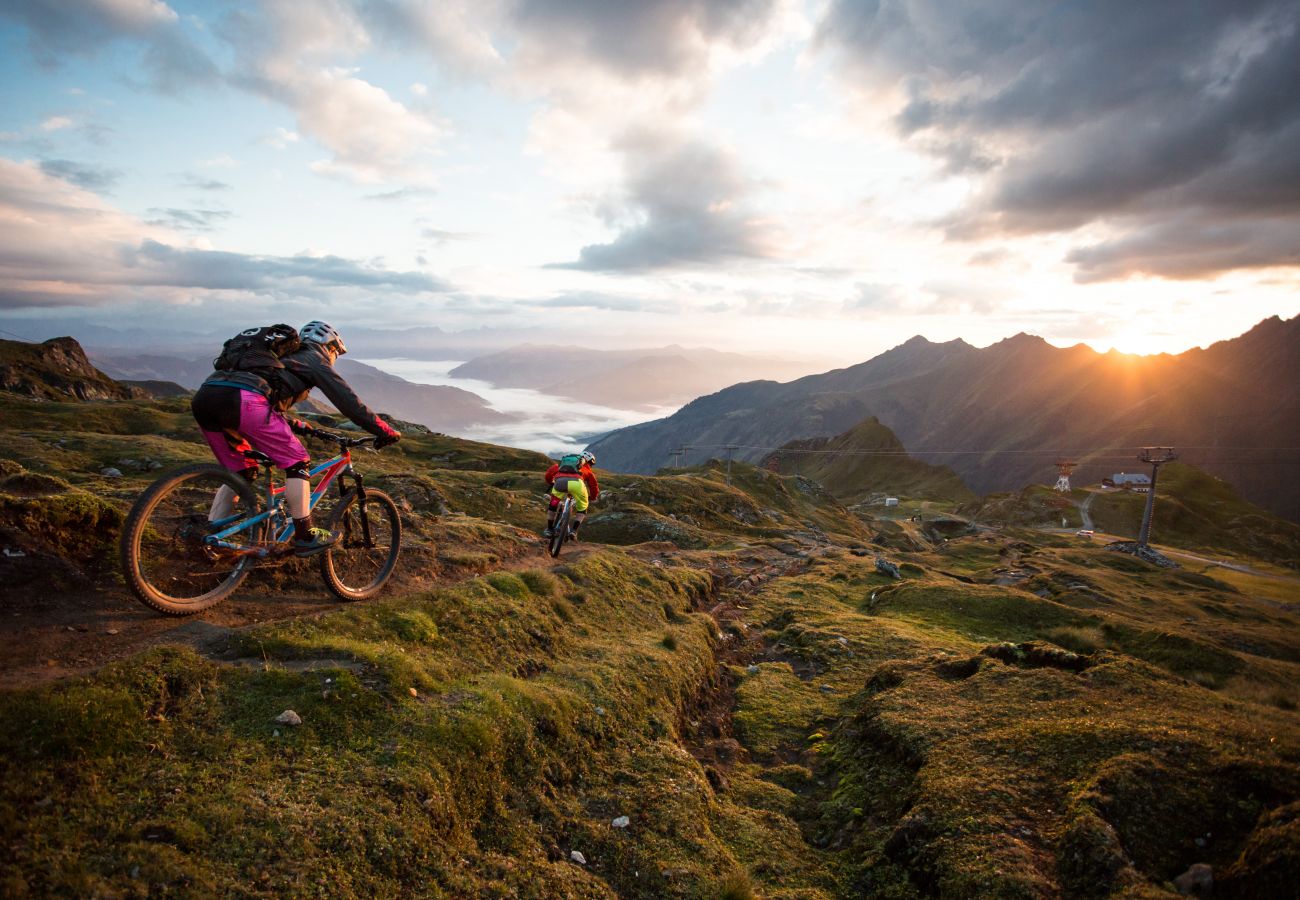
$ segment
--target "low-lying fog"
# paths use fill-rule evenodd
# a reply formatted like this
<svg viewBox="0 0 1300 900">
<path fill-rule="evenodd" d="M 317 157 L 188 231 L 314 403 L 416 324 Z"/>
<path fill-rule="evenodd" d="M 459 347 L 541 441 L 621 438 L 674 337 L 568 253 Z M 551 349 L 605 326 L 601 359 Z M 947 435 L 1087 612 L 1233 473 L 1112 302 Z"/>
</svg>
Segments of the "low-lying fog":
<svg viewBox="0 0 1300 900">
<path fill-rule="evenodd" d="M 465 362 L 448 360 L 431 361 L 401 358 L 358 359 L 358 361 L 414 383 L 457 387 L 482 397 L 494 409 L 513 418 L 512 422 L 467 429 L 456 436 L 548 453 L 552 455 L 585 445 L 596 436 L 621 427 L 671 415 L 679 407 L 665 407 L 648 412 L 617 409 L 527 389 L 498 388 L 485 381 L 452 377 L 450 371 Z"/>
</svg>

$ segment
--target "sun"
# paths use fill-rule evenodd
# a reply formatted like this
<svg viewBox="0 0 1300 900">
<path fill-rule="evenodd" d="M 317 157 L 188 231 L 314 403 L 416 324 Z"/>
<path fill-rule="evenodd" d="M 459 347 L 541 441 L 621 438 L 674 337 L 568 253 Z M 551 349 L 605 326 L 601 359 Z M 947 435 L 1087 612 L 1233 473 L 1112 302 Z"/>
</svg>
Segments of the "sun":
<svg viewBox="0 0 1300 900">
<path fill-rule="evenodd" d="M 1110 346 L 1120 353 L 1140 355 L 1154 355 L 1169 352 L 1170 340 L 1171 336 L 1161 333 L 1146 332 L 1139 329 L 1135 329 L 1112 335 L 1110 339 Z"/>
</svg>

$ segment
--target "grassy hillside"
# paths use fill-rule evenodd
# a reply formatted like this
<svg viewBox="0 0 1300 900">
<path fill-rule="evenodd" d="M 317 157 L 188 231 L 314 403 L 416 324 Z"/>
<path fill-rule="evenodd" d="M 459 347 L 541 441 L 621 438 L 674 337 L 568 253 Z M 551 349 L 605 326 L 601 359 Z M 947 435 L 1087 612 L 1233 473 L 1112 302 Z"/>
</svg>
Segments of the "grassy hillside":
<svg viewBox="0 0 1300 900">
<path fill-rule="evenodd" d="M 1226 482 L 1192 466 L 1174 462 L 1162 468 L 1157 485 L 1157 499 L 1153 517 L 1153 540 L 1188 549 L 1253 556 L 1300 569 L 1300 525 L 1279 518 L 1245 500 Z M 1091 507 L 1091 513 L 1101 531 L 1135 538 L 1139 532 L 1147 495 L 1125 492 L 1098 494 Z"/>
<path fill-rule="evenodd" d="M 916 499 L 960 502 L 974 499 L 974 495 L 948 466 L 934 466 L 909 457 L 902 443 L 892 431 L 873 417 L 832 438 L 817 438 L 786 443 L 775 455 L 780 472 L 799 474 L 817 481 L 839 500 L 851 504 L 884 495 Z"/>
<path fill-rule="evenodd" d="M 1295 576 L 1256 560 L 1250 573 L 1196 564 L 1168 571 L 1061 536 L 1012 525 L 938 542 L 878 540 L 898 529 L 851 512 L 812 480 L 733 464 L 730 480 L 717 463 L 661 476 L 608 476 L 580 543 L 551 568 L 539 545 L 541 456 L 433 435 L 414 437 L 360 463 L 399 503 L 408 531 L 399 583 L 382 599 L 271 623 L 245 622 L 200 645 L 154 646 L 86 676 L 0 691 L 0 882 L 5 896 L 290 895 L 675 898 L 1174 897 L 1173 881 L 1195 863 L 1213 867 L 1216 897 L 1287 896 L 1300 869 L 1300 617 Z M 76 569 L 64 582 L 13 578 L 25 558 L 1 558 L 0 630 L 18 602 L 57 605 L 90 583 L 112 596 L 114 573 L 100 564 L 124 504 L 153 474 L 147 467 L 107 480 L 97 468 L 127 452 L 171 464 L 203 456 L 181 400 L 66 405 L 0 398 L 2 421 L 24 421 L 0 446 L 0 537 Z M 313 573 L 292 566 L 255 575 L 247 590 L 318 585 Z M 877 571 L 877 550 L 899 565 L 900 579 Z M 274 721 L 289 708 L 303 720 L 296 727 Z"/>
<path fill-rule="evenodd" d="M 996 493 L 965 504 L 958 509 L 959 513 L 981 523 L 1027 527 L 1066 528 L 1078 528 L 1083 524 L 1078 506 L 1087 497 L 1086 492 L 1077 490 L 1067 495 L 1045 485 L 1030 485 L 1017 492 Z"/>
</svg>

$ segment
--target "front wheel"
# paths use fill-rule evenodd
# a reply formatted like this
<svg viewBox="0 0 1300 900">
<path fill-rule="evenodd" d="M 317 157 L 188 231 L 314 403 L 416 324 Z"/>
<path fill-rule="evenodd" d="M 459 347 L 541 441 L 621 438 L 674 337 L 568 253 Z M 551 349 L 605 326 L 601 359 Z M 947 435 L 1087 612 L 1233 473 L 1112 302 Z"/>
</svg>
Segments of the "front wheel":
<svg viewBox="0 0 1300 900">
<path fill-rule="evenodd" d="M 124 523 L 120 547 L 122 567 L 127 585 L 140 601 L 156 611 L 175 616 L 191 615 L 219 603 L 236 590 L 252 568 L 265 523 L 259 523 L 226 536 L 221 547 L 204 540 L 211 532 L 228 530 L 260 511 L 257 495 L 246 480 L 215 464 L 199 464 L 168 473 L 146 489 L 133 506 Z M 208 522 L 214 499 L 224 489 L 229 514 L 218 525 Z"/>
<path fill-rule="evenodd" d="M 345 602 L 368 599 L 378 594 L 393 572 L 399 556 L 402 527 L 395 503 L 386 493 L 367 488 L 363 500 L 355 489 L 347 493 L 335 508 L 328 523 L 329 530 L 340 533 L 339 542 L 320 556 L 321 573 L 327 587 L 336 596 Z"/>
<path fill-rule="evenodd" d="M 553 533 L 549 541 L 548 552 L 554 558 L 558 557 L 567 538 L 571 520 L 572 500 L 566 499 L 562 504 L 555 520 Z"/>
</svg>

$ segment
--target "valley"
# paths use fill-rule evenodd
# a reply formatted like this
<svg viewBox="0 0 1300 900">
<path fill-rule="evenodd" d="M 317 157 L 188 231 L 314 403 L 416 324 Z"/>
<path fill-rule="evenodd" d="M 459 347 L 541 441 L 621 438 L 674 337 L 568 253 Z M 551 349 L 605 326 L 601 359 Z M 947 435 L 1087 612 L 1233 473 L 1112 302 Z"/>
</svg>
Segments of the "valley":
<svg viewBox="0 0 1300 900">
<path fill-rule="evenodd" d="M 1289 530 L 1202 472 L 1172 469 L 1157 514 L 1156 540 L 1183 566 L 1164 570 L 1059 528 L 1060 503 L 1077 513 L 1088 493 L 1025 492 L 977 499 L 947 471 L 899 455 L 897 438 L 875 422 L 838 439 L 842 462 L 809 475 L 716 460 L 651 475 L 599 472 L 603 491 L 578 542 L 553 561 L 540 546 L 542 455 L 418 431 L 356 464 L 398 503 L 405 530 L 398 578 L 378 601 L 331 603 L 307 560 L 261 569 L 226 603 L 189 620 L 163 619 L 134 604 L 120 581 L 114 545 L 126 506 L 159 471 L 206 457 L 184 399 L 42 400 L 0 393 L 0 626 L 8 652 L 0 676 L 0 881 L 7 895 L 188 893 L 587 897 L 1176 896 L 1194 866 L 1210 867 L 1217 897 L 1285 896 L 1300 860 L 1295 824 L 1300 802 L 1300 588 Z M 1119 536 L 1133 528 L 1131 502 L 1097 494 L 1089 513 Z M 1238 535 L 1232 547 L 1198 537 L 1207 518 Z M 891 452 L 872 466 L 845 452 L 860 446 Z M 896 508 L 872 499 L 910 477 Z M 274 721 L 292 709 L 301 725 Z"/>
</svg>

